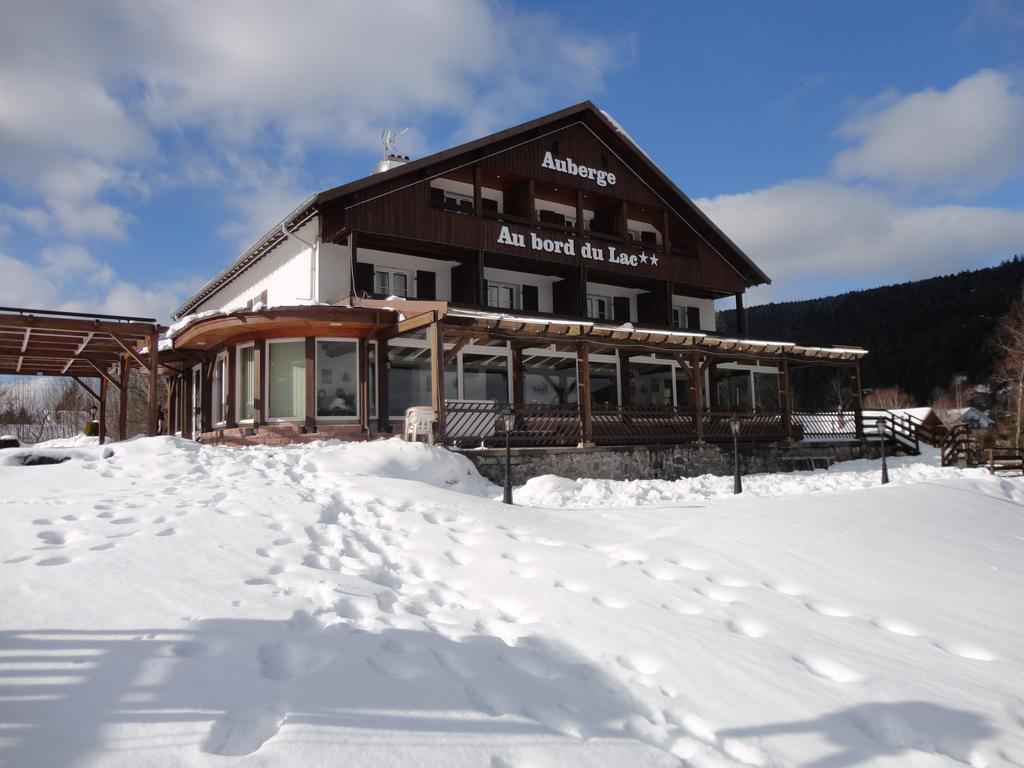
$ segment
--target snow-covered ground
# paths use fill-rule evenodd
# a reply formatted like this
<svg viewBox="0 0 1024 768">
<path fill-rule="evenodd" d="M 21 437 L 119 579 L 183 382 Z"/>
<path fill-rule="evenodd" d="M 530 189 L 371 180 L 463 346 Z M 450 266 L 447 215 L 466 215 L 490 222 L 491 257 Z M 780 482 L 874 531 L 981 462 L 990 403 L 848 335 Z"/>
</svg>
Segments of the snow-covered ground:
<svg viewBox="0 0 1024 768">
<path fill-rule="evenodd" d="M 64 445 L 0 451 L 0 763 L 7 766 L 626 766 L 1024 766 L 1024 481 L 936 467 L 935 456 L 893 461 L 893 484 L 878 487 L 878 462 L 838 465 L 828 471 L 747 477 L 743 496 L 733 497 L 729 478 L 624 483 L 538 478 L 517 491 L 518 506 L 509 509 L 461 456 L 398 441 L 244 449 L 213 448 L 167 437 L 111 445 Z M 28 450 L 72 457 L 61 465 L 21 466 L 16 458 Z"/>
</svg>

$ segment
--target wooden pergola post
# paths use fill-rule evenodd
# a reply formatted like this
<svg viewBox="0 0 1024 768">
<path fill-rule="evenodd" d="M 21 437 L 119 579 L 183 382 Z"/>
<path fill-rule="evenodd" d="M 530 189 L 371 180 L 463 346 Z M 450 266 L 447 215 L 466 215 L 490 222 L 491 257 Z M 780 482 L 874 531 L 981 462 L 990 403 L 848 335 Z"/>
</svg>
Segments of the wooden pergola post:
<svg viewBox="0 0 1024 768">
<path fill-rule="evenodd" d="M 378 420 L 377 428 L 380 433 L 390 433 L 389 374 L 390 368 L 387 339 L 378 337 L 376 347 L 377 404 Z"/>
<path fill-rule="evenodd" d="M 225 362 L 226 370 L 226 410 L 225 419 L 227 427 L 234 428 L 238 426 L 237 419 L 237 371 L 236 348 L 234 344 L 227 346 L 227 357 Z"/>
<path fill-rule="evenodd" d="M 443 444 L 445 437 L 445 403 L 444 380 L 444 354 L 443 331 L 435 310 L 434 320 L 428 327 L 428 344 L 430 349 L 431 379 L 431 404 L 435 413 L 436 423 L 437 441 Z"/>
<path fill-rule="evenodd" d="M 265 377 L 264 373 L 266 353 L 266 340 L 259 339 L 254 342 L 253 353 L 253 380 L 252 384 L 253 394 L 253 428 L 258 427 L 266 422 L 267 406 L 265 400 L 264 385 Z"/>
<path fill-rule="evenodd" d="M 317 406 L 316 359 L 316 337 L 306 336 L 305 341 L 305 403 L 304 428 L 307 433 L 314 433 L 318 430 L 316 424 Z"/>
<path fill-rule="evenodd" d="M 789 369 L 787 360 L 783 359 L 779 366 L 779 374 L 778 378 L 779 390 L 779 401 L 782 419 L 783 429 L 787 440 L 793 440 L 792 405 L 790 394 Z"/>
<path fill-rule="evenodd" d="M 158 385 L 159 381 L 158 372 L 159 338 L 159 331 L 154 328 L 148 339 L 148 373 L 149 377 L 148 386 L 148 434 L 152 436 L 157 434 L 158 428 L 158 411 L 159 407 L 158 396 Z"/>
<path fill-rule="evenodd" d="M 577 349 L 577 389 L 579 410 L 581 419 L 581 445 L 590 445 L 593 440 L 593 422 L 589 360 L 589 345 L 585 342 L 580 342 Z"/>
<path fill-rule="evenodd" d="M 696 350 L 692 352 L 690 365 L 691 373 L 691 388 L 694 425 L 696 440 L 701 443 L 704 439 L 703 410 L 702 377 L 703 374 L 700 361 L 700 352 Z"/>
<path fill-rule="evenodd" d="M 130 373 L 129 358 L 126 354 L 121 356 L 121 360 L 119 366 L 120 380 L 119 395 L 118 432 L 118 440 L 123 441 L 127 439 L 127 419 Z"/>
<path fill-rule="evenodd" d="M 631 404 L 630 380 L 630 356 L 628 350 L 621 348 L 617 350 L 618 362 L 618 381 L 619 397 L 621 405 L 624 408 Z"/>
<path fill-rule="evenodd" d="M 369 433 L 370 418 L 369 409 L 369 346 L 367 338 L 358 338 L 357 343 L 357 378 L 358 382 L 357 399 L 357 408 L 361 430 L 365 434 Z"/>
<path fill-rule="evenodd" d="M 525 400 L 524 387 L 524 370 L 523 349 L 521 346 L 513 345 L 511 351 L 510 359 L 512 390 L 512 404 L 517 407 L 523 405 Z"/>
<path fill-rule="evenodd" d="M 174 389 L 173 382 L 170 376 L 167 376 L 165 401 L 163 422 L 161 425 L 161 434 L 168 435 L 172 434 L 170 423 L 172 416 L 174 404 Z"/>
<path fill-rule="evenodd" d="M 863 408 L 861 383 L 858 363 L 853 363 L 849 368 L 849 380 L 851 388 L 851 402 L 854 413 L 855 425 L 855 432 L 858 440 L 864 440 Z"/>
<path fill-rule="evenodd" d="M 98 433 L 100 445 L 105 443 L 107 434 L 106 423 L 106 408 L 108 389 L 108 380 L 104 377 L 100 377 L 99 386 L 98 421 L 99 429 Z"/>
</svg>

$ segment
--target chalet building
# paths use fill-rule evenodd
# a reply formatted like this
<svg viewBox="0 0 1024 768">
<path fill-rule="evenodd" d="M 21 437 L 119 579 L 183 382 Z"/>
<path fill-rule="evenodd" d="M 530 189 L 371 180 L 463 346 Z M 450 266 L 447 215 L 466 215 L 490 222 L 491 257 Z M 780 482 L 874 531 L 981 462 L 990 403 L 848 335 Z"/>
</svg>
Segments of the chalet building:
<svg viewBox="0 0 1024 768">
<path fill-rule="evenodd" d="M 167 409 L 170 430 L 204 441 L 238 443 L 295 441 L 331 437 L 359 439 L 401 432 L 408 407 L 431 407 L 436 439 L 452 445 L 479 446 L 504 441 L 504 418 L 510 419 L 514 445 L 561 446 L 731 440 L 729 416 L 742 414 L 741 439 L 772 440 L 860 434 L 858 361 L 866 352 L 857 348 L 817 348 L 746 338 L 742 296 L 749 287 L 770 282 L 764 272 L 695 206 L 608 115 L 588 101 L 516 127 L 418 160 L 386 154 L 374 174 L 310 197 L 180 307 L 160 353 L 161 371 L 172 378 Z M 794 414 L 788 386 L 791 368 L 828 364 L 853 382 L 854 414 Z M 734 300 L 740 320 L 738 339 L 715 334 L 715 301 Z"/>
</svg>

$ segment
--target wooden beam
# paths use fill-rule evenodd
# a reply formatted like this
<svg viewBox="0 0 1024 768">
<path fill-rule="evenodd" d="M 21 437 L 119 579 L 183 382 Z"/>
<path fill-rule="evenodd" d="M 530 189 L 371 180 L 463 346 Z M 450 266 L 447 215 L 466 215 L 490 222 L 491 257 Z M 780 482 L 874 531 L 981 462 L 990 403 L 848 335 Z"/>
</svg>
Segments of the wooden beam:
<svg viewBox="0 0 1024 768">
<path fill-rule="evenodd" d="M 317 413 L 316 355 L 316 338 L 311 336 L 305 338 L 305 399 L 304 427 L 308 433 L 315 433 L 317 429 L 316 417 Z"/>
<path fill-rule="evenodd" d="M 149 375 L 148 388 L 148 434 L 152 436 L 156 435 L 158 431 L 158 375 L 159 361 L 158 357 L 159 331 L 153 330 L 149 339 L 149 360 L 148 371 Z"/>
<path fill-rule="evenodd" d="M 100 395 L 96 393 L 93 389 L 77 376 L 70 377 L 75 381 L 92 397 L 98 402 L 100 401 Z"/>
<path fill-rule="evenodd" d="M 787 440 L 793 440 L 792 405 L 789 376 L 789 370 L 788 361 L 782 360 L 779 367 L 778 385 L 779 391 L 779 398 L 782 415 L 783 426 Z"/>
<path fill-rule="evenodd" d="M 513 347 L 511 351 L 510 362 L 511 369 L 510 373 L 512 382 L 512 401 L 515 406 L 523 405 L 525 400 L 524 393 L 524 375 L 523 350 L 520 348 Z"/>
<path fill-rule="evenodd" d="M 377 403 L 378 419 L 378 431 L 382 433 L 390 432 L 389 377 L 390 366 L 389 361 L 387 339 L 378 339 L 376 346 Z"/>
<path fill-rule="evenodd" d="M 32 328 L 28 327 L 25 329 L 20 351 L 23 353 L 26 351 L 32 330 Z"/>
<path fill-rule="evenodd" d="M 227 412 L 225 415 L 226 426 L 230 428 L 237 427 L 237 405 L 236 401 L 237 389 L 237 367 L 236 348 L 233 344 L 227 347 L 227 355 L 225 363 L 226 371 L 226 408 Z"/>
<path fill-rule="evenodd" d="M 360 425 L 364 434 L 368 434 L 369 430 L 369 344 L 367 338 L 358 338 L 357 343 L 357 379 L 358 383 L 357 398 L 357 409 Z"/>
<path fill-rule="evenodd" d="M 855 421 L 855 432 L 858 440 L 864 440 L 863 410 L 862 393 L 859 369 L 859 364 L 855 363 L 849 366 L 849 381 L 851 389 L 851 398 Z"/>
<path fill-rule="evenodd" d="M 631 396 L 630 387 L 630 357 L 628 351 L 620 349 L 617 351 L 618 363 L 618 385 L 620 402 L 622 406 L 626 406 L 630 405 Z"/>
<path fill-rule="evenodd" d="M 447 350 L 444 355 L 444 362 L 446 366 L 455 360 L 460 350 L 468 344 L 472 337 L 462 337 L 455 342 L 451 349 Z"/>
<path fill-rule="evenodd" d="M 704 438 L 703 409 L 702 381 L 703 371 L 700 359 L 700 352 L 695 350 L 691 354 L 691 391 L 693 402 L 693 415 L 696 440 L 701 443 Z"/>
<path fill-rule="evenodd" d="M 385 337 L 390 338 L 424 328 L 428 327 L 435 322 L 435 312 L 423 312 L 400 321 L 393 326 L 394 330 L 389 333 L 380 335 L 383 339 Z"/>
<path fill-rule="evenodd" d="M 444 360 L 443 327 L 437 320 L 436 313 L 434 313 L 434 322 L 428 326 L 428 343 L 431 351 L 430 360 L 431 386 L 431 404 L 435 412 L 437 435 L 437 441 L 443 444 L 445 437 L 445 409 L 444 372 Z"/>
<path fill-rule="evenodd" d="M 30 315 L 12 315 L 0 313 L 0 328 L 9 329 L 15 328 L 20 329 L 30 328 L 34 331 L 49 330 L 60 332 L 91 332 L 111 334 L 115 333 L 127 337 L 145 338 L 155 330 L 159 331 L 160 327 L 157 323 L 121 322 L 64 318 L 53 318 Z"/>
<path fill-rule="evenodd" d="M 120 347 L 129 355 L 133 358 L 142 370 L 147 370 L 149 366 L 147 362 L 143 360 L 139 354 L 123 339 L 115 333 L 110 333 L 111 336 Z"/>
<path fill-rule="evenodd" d="M 105 377 L 100 379 L 99 407 L 98 412 L 98 420 L 99 428 L 98 432 L 99 442 L 101 445 L 106 442 L 107 432 L 106 426 L 108 385 L 108 379 Z"/>
<path fill-rule="evenodd" d="M 266 341 L 259 339 L 254 342 L 253 355 L 253 426 L 257 427 L 266 423 L 267 413 L 267 405 L 265 395 Z"/>
<path fill-rule="evenodd" d="M 577 388 L 579 408 L 581 419 L 581 444 L 588 445 L 592 443 L 592 408 L 589 363 L 589 346 L 587 342 L 580 342 L 577 351 Z"/>
<path fill-rule="evenodd" d="M 96 364 L 93 360 L 87 358 L 83 361 L 95 370 L 101 379 L 113 385 L 118 389 L 120 388 L 120 384 L 105 371 L 98 366 Z"/>
<path fill-rule="evenodd" d="M 474 205 L 474 213 L 477 218 L 481 218 L 483 214 L 482 207 L 482 168 L 478 165 L 473 166 L 473 183 Z"/>
<path fill-rule="evenodd" d="M 124 355 L 121 361 L 119 369 L 120 374 L 119 393 L 118 434 L 118 439 L 122 441 L 127 438 L 127 418 L 130 368 L 127 364 L 127 355 Z"/>
</svg>

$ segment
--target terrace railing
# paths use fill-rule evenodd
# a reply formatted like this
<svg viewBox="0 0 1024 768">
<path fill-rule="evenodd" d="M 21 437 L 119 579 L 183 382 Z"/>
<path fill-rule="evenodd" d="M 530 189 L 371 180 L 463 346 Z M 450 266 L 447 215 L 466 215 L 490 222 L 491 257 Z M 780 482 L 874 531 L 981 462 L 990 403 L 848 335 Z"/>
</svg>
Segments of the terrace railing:
<svg viewBox="0 0 1024 768">
<path fill-rule="evenodd" d="M 592 439 L 596 445 L 623 445 L 628 444 L 689 442 L 695 440 L 697 435 L 692 410 L 675 408 L 670 406 L 632 406 L 594 408 L 592 415 Z"/>
<path fill-rule="evenodd" d="M 630 405 L 626 406 L 595 406 L 592 411 L 591 440 L 598 445 L 625 445 L 694 442 L 699 434 L 693 410 L 679 407 Z M 793 412 L 790 417 L 790 434 L 787 434 L 785 414 L 775 411 L 740 413 L 740 442 L 796 440 L 858 440 L 856 416 L 854 412 Z M 577 404 L 531 404 L 515 405 L 509 442 L 515 447 L 561 447 L 579 445 L 582 437 L 582 416 Z M 445 443 L 465 448 L 478 447 L 500 447 L 505 445 L 505 404 L 492 401 L 472 401 L 456 400 L 446 402 L 445 435 L 441 438 Z M 735 412 L 727 410 L 705 410 L 701 415 L 703 439 L 708 442 L 730 442 L 733 438 L 730 422 Z"/>
</svg>

